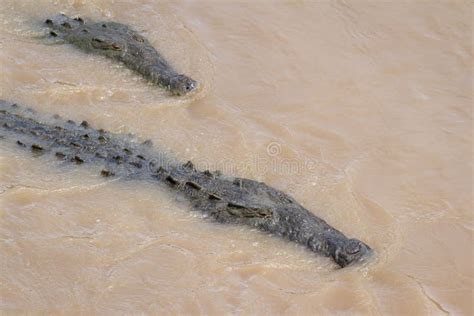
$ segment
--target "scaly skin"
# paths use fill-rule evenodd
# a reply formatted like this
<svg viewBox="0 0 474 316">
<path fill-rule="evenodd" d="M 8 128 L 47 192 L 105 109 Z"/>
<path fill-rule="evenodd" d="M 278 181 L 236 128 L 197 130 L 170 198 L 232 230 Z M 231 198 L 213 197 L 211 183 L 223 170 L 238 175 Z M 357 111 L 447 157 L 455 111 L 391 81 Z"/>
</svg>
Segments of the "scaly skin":
<svg viewBox="0 0 474 316">
<path fill-rule="evenodd" d="M 60 38 L 66 42 L 72 44 L 85 52 L 98 54 L 121 62 L 129 68 L 135 71 L 153 83 L 165 88 L 177 95 L 184 95 L 193 91 L 197 88 L 197 82 L 185 75 L 177 73 L 173 68 L 155 49 L 148 40 L 126 25 L 114 22 L 102 22 L 91 24 L 87 24 L 80 18 L 70 18 L 63 14 L 59 14 L 52 18 L 45 21 L 45 23 L 51 30 L 50 35 L 54 37 Z"/>
<path fill-rule="evenodd" d="M 0 100 L 0 135 L 6 140 L 16 141 L 19 146 L 42 156 L 52 155 L 58 159 L 77 164 L 95 164 L 105 168 L 100 172 L 104 177 L 119 176 L 124 178 L 145 179 L 162 183 L 171 190 L 187 198 L 193 207 L 222 223 L 244 224 L 272 234 L 280 236 L 308 247 L 313 252 L 332 258 L 341 267 L 366 260 L 374 253 L 369 246 L 356 239 L 350 239 L 296 202 L 292 197 L 263 183 L 243 178 L 227 178 L 216 173 L 196 170 L 190 161 L 183 165 L 153 149 L 147 142 L 141 144 L 122 135 L 113 134 L 105 131 L 91 128 L 86 121 L 78 125 L 71 121 L 65 121 L 59 118 L 49 119 L 53 124 L 45 123 L 41 116 L 12 103 Z"/>
</svg>

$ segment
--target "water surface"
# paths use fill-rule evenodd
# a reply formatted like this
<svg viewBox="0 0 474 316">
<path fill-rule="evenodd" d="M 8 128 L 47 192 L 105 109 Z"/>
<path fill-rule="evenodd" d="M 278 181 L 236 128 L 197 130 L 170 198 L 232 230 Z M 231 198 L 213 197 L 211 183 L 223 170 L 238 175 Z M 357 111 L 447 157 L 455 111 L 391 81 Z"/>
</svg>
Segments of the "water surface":
<svg viewBox="0 0 474 316">
<path fill-rule="evenodd" d="M 133 133 L 199 165 L 259 180 L 292 194 L 297 200 L 346 234 L 367 241 L 379 254 L 368 266 L 339 270 L 329 259 L 318 257 L 299 246 L 241 227 L 219 225 L 205 220 L 150 183 L 105 180 L 88 167 L 67 166 L 47 159 L 35 158 L 3 142 L 0 148 L 0 193 L 1 309 L 7 313 L 128 314 L 134 313 L 199 314 L 396 314 L 401 315 L 472 314 L 473 277 L 472 148 L 472 4 L 467 1 L 420 1 L 416 2 L 328 1 L 251 2 L 231 1 L 89 1 L 3 0 L 0 5 L 0 77 L 1 97 L 26 104 L 39 111 L 53 113 L 121 133 Z M 57 12 L 131 24 L 146 36 L 176 68 L 201 82 L 201 90 L 193 96 L 178 99 L 152 86 L 123 67 L 101 57 L 87 55 L 68 46 L 43 41 L 41 21 Z"/>
</svg>

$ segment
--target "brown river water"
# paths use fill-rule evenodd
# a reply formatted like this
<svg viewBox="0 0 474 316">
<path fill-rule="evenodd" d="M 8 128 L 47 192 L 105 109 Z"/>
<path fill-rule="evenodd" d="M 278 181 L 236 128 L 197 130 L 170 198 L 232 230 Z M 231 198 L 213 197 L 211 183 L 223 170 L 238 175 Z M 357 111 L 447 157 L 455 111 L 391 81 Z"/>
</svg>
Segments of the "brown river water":
<svg viewBox="0 0 474 316">
<path fill-rule="evenodd" d="M 262 181 L 293 195 L 300 203 L 348 235 L 366 241 L 378 254 L 368 265 L 338 269 L 330 259 L 319 257 L 300 246 L 241 226 L 221 225 L 201 218 L 173 196 L 150 183 L 104 179 L 87 166 L 65 166 L 48 158 L 36 158 L 4 141 L 0 142 L 0 309 L 5 314 L 51 314 L 298 315 L 343 314 L 382 315 L 473 315 L 473 274 L 472 135 L 473 5 L 470 1 L 266 1 L 248 2 L 238 1 L 0 0 L 0 97 L 78 121 L 86 119 L 94 126 L 147 138 L 183 160 L 193 160 L 200 166 Z M 58 12 L 99 20 L 112 20 L 132 25 L 149 39 L 176 68 L 201 82 L 199 92 L 187 97 L 173 97 L 148 83 L 120 65 L 41 38 L 45 30 L 40 22 Z"/>
</svg>

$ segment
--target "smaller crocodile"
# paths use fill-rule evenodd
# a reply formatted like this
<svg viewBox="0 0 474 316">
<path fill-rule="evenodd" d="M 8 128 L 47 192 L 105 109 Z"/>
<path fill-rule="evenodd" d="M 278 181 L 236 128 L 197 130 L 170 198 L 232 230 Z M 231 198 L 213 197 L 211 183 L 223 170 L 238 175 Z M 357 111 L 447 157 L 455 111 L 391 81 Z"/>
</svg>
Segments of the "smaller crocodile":
<svg viewBox="0 0 474 316">
<path fill-rule="evenodd" d="M 183 74 L 179 74 L 155 49 L 147 39 L 128 26 L 117 22 L 101 22 L 90 24 L 85 23 L 83 19 L 79 17 L 71 18 L 63 14 L 59 14 L 44 22 L 51 29 L 50 36 L 60 39 L 77 47 L 86 52 L 105 56 L 111 59 L 119 61 L 129 68 L 133 70 L 141 75 L 151 82 L 164 88 L 176 95 L 184 95 L 196 89 L 198 85 L 196 81 Z"/>
</svg>

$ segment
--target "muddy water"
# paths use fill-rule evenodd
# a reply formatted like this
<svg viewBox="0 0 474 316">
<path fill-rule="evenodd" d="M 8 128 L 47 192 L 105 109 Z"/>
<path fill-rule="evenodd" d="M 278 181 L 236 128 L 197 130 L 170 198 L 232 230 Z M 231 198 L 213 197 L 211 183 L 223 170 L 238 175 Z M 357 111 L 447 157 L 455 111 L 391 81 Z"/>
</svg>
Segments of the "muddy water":
<svg viewBox="0 0 474 316">
<path fill-rule="evenodd" d="M 202 219 L 173 197 L 148 183 L 104 180 L 86 166 L 77 168 L 40 158 L 34 158 L 3 141 L 0 151 L 1 310 L 6 313 L 101 314 L 129 313 L 204 314 L 385 314 L 414 315 L 473 314 L 472 113 L 472 3 L 429 1 L 395 3 L 290 1 L 286 2 L 204 2 L 3 0 L 0 6 L 0 29 L 1 97 L 27 104 L 41 112 L 54 113 L 76 120 L 86 119 L 95 126 L 148 138 L 183 160 L 192 159 L 202 167 L 224 169 L 226 173 L 261 180 L 288 192 L 308 208 L 350 236 L 358 237 L 374 247 L 378 255 L 368 266 L 338 270 L 330 260 L 313 255 L 301 247 L 242 227 L 222 226 Z M 128 70 L 102 58 L 86 55 L 68 46 L 44 41 L 40 21 L 59 11 L 105 20 L 115 20 L 133 25 L 152 41 L 177 69 L 201 81 L 200 91 L 192 96 L 177 99 L 147 84 Z"/>
</svg>

